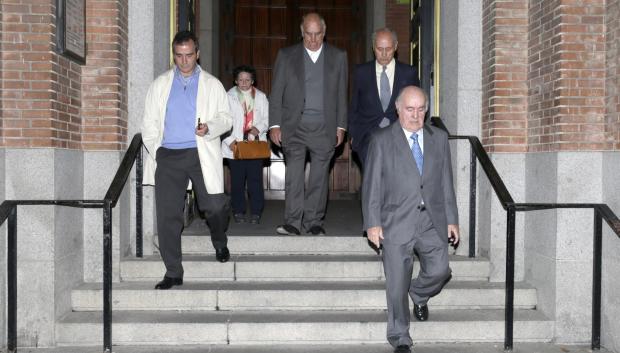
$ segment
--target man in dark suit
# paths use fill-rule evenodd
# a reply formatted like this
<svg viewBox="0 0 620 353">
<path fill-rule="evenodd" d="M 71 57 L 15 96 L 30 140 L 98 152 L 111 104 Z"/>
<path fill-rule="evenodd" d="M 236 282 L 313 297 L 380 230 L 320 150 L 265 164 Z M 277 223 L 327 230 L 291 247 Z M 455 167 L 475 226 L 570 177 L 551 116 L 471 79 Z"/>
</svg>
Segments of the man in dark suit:
<svg viewBox="0 0 620 353">
<path fill-rule="evenodd" d="M 272 87 L 269 102 L 270 138 L 277 146 L 282 146 L 286 162 L 285 183 L 285 224 L 278 226 L 276 230 L 278 234 L 288 235 L 299 234 L 302 227 L 309 233 L 315 235 L 325 234 L 323 223 L 327 199 L 329 167 L 335 148 L 343 142 L 346 124 L 347 60 L 346 52 L 324 42 L 326 27 L 324 19 L 316 13 L 309 13 L 303 17 L 301 28 L 303 42 L 280 50 L 277 56 L 273 71 Z M 310 155 L 310 168 L 308 184 L 304 187 L 305 174 L 304 170 L 307 151 Z"/>
<path fill-rule="evenodd" d="M 417 71 L 414 67 L 395 60 L 394 56 L 398 45 L 396 33 L 388 28 L 377 29 L 373 34 L 373 49 L 376 59 L 356 66 L 353 76 L 353 90 L 348 115 L 348 128 L 351 139 L 352 148 L 356 152 L 362 167 L 365 161 L 370 135 L 380 128 L 388 125 L 397 120 L 395 105 L 395 98 L 403 87 L 411 85 L 420 86 Z"/>
<path fill-rule="evenodd" d="M 459 239 L 458 215 L 453 184 L 450 152 L 447 133 L 439 129 L 423 123 L 428 106 L 428 101 L 424 92 L 418 87 L 408 86 L 401 91 L 396 101 L 399 122 L 377 132 L 371 137 L 363 180 L 362 204 L 365 228 L 369 239 L 378 247 L 383 243 L 383 262 L 385 270 L 388 313 L 387 336 L 389 342 L 398 353 L 409 353 L 412 342 L 409 332 L 410 319 L 408 293 L 414 304 L 414 315 L 420 322 L 428 319 L 427 300 L 438 293 L 451 276 L 448 260 L 448 243 L 457 244 Z M 416 279 L 412 280 L 414 252 L 419 255 L 420 271 Z"/>
</svg>

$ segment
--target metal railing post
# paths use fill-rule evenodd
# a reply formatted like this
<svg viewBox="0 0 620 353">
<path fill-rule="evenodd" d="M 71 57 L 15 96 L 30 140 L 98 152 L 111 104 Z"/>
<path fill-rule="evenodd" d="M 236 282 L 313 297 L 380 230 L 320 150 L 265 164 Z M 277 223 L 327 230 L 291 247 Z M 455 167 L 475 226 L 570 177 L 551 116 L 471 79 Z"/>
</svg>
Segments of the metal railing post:
<svg viewBox="0 0 620 353">
<path fill-rule="evenodd" d="M 509 205 L 507 209 L 507 236 L 506 259 L 506 282 L 505 305 L 505 330 L 504 349 L 507 350 L 512 351 L 513 347 L 513 325 L 514 303 L 514 272 L 515 250 L 515 220 L 516 212 L 514 206 Z"/>
<path fill-rule="evenodd" d="M 103 322 L 103 337 L 104 353 L 112 352 L 112 302 L 111 298 L 112 284 L 112 215 L 111 200 L 105 199 L 103 207 Z"/>
<path fill-rule="evenodd" d="M 136 156 L 136 224 L 136 257 L 140 258 L 143 257 L 143 189 L 142 183 L 143 179 L 143 167 L 142 150 L 141 146 Z"/>
<path fill-rule="evenodd" d="M 17 350 L 17 205 L 13 204 L 8 218 L 7 235 L 8 236 L 7 243 L 7 301 L 7 353 L 15 353 Z"/>
<path fill-rule="evenodd" d="M 470 147 L 470 177 L 469 210 L 469 257 L 474 259 L 476 251 L 476 190 L 476 186 L 477 166 L 476 155 L 474 149 Z"/>
<path fill-rule="evenodd" d="M 591 348 L 594 350 L 599 350 L 600 348 L 601 311 L 601 284 L 602 262 L 602 217 L 597 207 L 594 208 L 593 261 L 592 298 L 592 337 Z"/>
</svg>

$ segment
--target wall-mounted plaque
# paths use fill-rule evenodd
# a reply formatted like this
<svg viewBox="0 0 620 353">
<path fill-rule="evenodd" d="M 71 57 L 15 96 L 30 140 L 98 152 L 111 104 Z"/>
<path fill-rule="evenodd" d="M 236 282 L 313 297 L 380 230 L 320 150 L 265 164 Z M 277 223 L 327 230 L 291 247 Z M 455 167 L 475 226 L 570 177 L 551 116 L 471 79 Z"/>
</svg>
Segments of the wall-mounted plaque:
<svg viewBox="0 0 620 353">
<path fill-rule="evenodd" d="M 85 64 L 86 52 L 86 13 L 85 0 L 56 0 L 56 48 L 59 53 L 72 58 L 81 64 Z"/>
</svg>

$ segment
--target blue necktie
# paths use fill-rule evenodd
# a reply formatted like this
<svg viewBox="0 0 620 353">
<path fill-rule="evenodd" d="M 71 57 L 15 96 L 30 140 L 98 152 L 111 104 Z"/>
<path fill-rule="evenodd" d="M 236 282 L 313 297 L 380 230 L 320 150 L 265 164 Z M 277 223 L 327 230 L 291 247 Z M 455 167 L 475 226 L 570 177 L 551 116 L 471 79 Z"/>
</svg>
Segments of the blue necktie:
<svg viewBox="0 0 620 353">
<path fill-rule="evenodd" d="M 391 93 L 389 81 L 386 71 L 386 66 L 383 66 L 383 70 L 380 77 L 380 99 L 382 106 L 384 113 L 387 109 L 391 98 Z"/>
<path fill-rule="evenodd" d="M 417 133 L 413 133 L 410 137 L 413 141 L 412 148 L 412 153 L 416 163 L 418 169 L 420 173 L 420 175 L 422 175 L 423 169 L 423 154 L 420 146 L 418 142 L 418 137 Z"/>
</svg>

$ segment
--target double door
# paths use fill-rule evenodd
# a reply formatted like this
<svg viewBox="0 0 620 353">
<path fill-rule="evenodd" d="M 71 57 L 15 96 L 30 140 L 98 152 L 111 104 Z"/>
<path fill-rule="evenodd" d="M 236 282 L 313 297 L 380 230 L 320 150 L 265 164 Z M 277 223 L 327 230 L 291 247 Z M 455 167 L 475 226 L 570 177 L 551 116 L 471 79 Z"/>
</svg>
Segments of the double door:
<svg viewBox="0 0 620 353">
<path fill-rule="evenodd" d="M 350 73 L 354 65 L 365 61 L 365 1 L 349 0 L 237 0 L 221 2 L 219 77 L 227 89 L 233 86 L 232 70 L 238 65 L 247 64 L 254 66 L 257 72 L 257 87 L 269 95 L 271 87 L 272 69 L 279 49 L 302 41 L 300 25 L 303 14 L 315 11 L 323 16 L 327 25 L 326 40 L 331 44 L 347 51 Z M 360 172 L 352 157 L 349 144 L 345 143 L 337 149 L 329 177 L 330 199 L 356 198 L 361 182 Z M 284 198 L 284 180 L 285 166 L 281 150 L 276 149 L 264 170 L 264 186 L 266 198 L 279 199 Z"/>
</svg>

